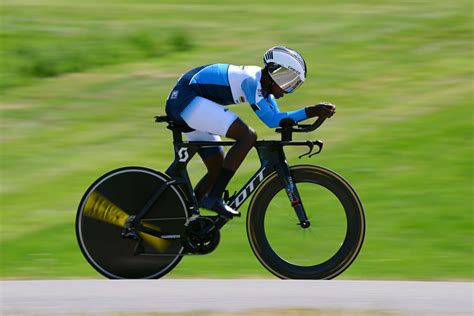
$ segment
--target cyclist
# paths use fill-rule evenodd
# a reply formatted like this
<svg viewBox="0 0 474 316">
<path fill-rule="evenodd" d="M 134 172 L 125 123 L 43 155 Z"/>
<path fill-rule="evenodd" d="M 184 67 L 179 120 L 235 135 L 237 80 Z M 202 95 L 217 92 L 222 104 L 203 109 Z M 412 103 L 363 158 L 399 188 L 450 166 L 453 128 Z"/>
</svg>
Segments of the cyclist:
<svg viewBox="0 0 474 316">
<path fill-rule="evenodd" d="M 226 105 L 248 102 L 255 113 L 269 128 L 278 127 L 283 120 L 292 120 L 296 123 L 315 116 L 330 118 L 335 112 L 335 105 L 328 103 L 321 103 L 289 112 L 280 112 L 276 100 L 288 93 L 294 92 L 306 79 L 306 63 L 299 53 L 285 46 L 274 46 L 266 51 L 263 57 L 265 65 L 263 69 L 257 66 L 238 66 L 227 64 L 213 64 L 197 67 L 182 75 L 168 97 L 166 105 L 166 113 L 173 120 L 184 127 L 185 135 L 189 141 L 220 141 L 222 136 L 237 140 L 225 157 L 223 147 L 210 147 L 201 149 L 199 153 L 207 168 L 207 173 L 195 187 L 196 197 L 202 207 L 230 216 L 240 216 L 239 212 L 226 205 L 222 198 L 225 188 L 246 156 L 257 140 L 256 132 L 228 109 Z"/>
</svg>

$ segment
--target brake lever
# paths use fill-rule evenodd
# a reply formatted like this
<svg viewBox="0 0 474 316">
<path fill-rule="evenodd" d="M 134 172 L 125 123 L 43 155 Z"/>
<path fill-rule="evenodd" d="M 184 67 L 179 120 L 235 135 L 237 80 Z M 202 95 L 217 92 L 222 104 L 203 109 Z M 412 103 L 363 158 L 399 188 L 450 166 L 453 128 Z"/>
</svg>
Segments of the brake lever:
<svg viewBox="0 0 474 316">
<path fill-rule="evenodd" d="M 305 156 L 310 155 L 309 157 L 313 156 L 309 154 L 311 154 L 312 153 L 314 146 L 313 142 L 309 141 L 306 141 L 306 145 L 309 147 L 309 151 L 308 152 L 304 154 L 299 156 L 298 158 L 300 159 Z M 321 147 L 319 151 L 319 152 L 321 151 Z"/>
<path fill-rule="evenodd" d="M 310 158 L 315 155 L 320 153 L 322 151 L 323 147 L 323 142 L 319 140 L 316 140 L 314 143 L 318 146 L 319 150 L 317 152 L 313 153 L 312 154 L 307 157 Z"/>
</svg>

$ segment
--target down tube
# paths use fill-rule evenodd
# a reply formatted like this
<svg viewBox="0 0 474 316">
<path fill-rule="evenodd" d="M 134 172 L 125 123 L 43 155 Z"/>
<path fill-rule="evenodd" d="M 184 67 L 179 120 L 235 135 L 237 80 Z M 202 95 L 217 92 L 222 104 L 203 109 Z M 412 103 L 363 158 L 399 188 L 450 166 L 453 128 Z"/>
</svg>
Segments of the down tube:
<svg viewBox="0 0 474 316">
<path fill-rule="evenodd" d="M 267 166 L 260 168 L 243 187 L 228 204 L 231 207 L 237 210 L 248 198 L 252 193 L 258 186 L 273 170 Z"/>
</svg>

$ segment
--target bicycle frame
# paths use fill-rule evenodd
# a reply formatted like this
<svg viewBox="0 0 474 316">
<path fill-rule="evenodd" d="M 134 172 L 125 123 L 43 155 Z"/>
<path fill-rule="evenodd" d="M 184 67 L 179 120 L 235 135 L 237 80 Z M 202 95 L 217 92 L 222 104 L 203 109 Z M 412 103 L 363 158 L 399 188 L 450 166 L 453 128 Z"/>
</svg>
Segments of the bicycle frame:
<svg viewBox="0 0 474 316">
<path fill-rule="evenodd" d="M 226 201 L 233 209 L 238 209 L 250 196 L 256 189 L 261 182 L 272 173 L 277 172 L 285 188 L 290 202 L 296 213 L 300 224 L 304 228 L 308 228 L 310 224 L 296 188 L 293 181 L 283 148 L 285 146 L 308 146 L 310 151 L 302 156 L 311 154 L 314 145 L 318 146 L 319 150 L 313 154 L 319 153 L 322 149 L 323 144 L 320 140 L 312 141 L 299 141 L 273 140 L 267 141 L 264 140 L 256 142 L 255 146 L 260 160 L 260 167 L 240 190 Z M 173 130 L 174 160 L 165 172 L 172 179 L 162 185 L 150 199 L 139 213 L 130 220 L 127 229 L 134 228 L 161 237 L 161 233 L 157 232 L 153 232 L 139 224 L 139 223 L 166 188 L 171 185 L 179 186 L 189 202 L 189 210 L 191 215 L 199 215 L 199 205 L 192 187 L 187 169 L 187 165 L 201 147 L 230 146 L 236 143 L 232 141 L 208 142 L 210 141 L 183 141 L 180 129 L 171 125 L 167 128 Z M 230 218 L 223 216 L 219 216 L 219 228 L 223 226 Z"/>
<path fill-rule="evenodd" d="M 292 181 L 285 155 L 283 150 L 283 146 L 308 146 L 307 142 L 268 141 L 257 141 L 255 145 L 260 161 L 260 167 L 241 189 L 225 202 L 235 209 L 238 209 L 250 196 L 264 179 L 272 173 L 276 171 L 283 180 L 286 187 L 292 184 Z M 190 161 L 200 148 L 204 147 L 227 146 L 232 146 L 235 142 L 207 142 L 193 141 L 191 142 L 178 142 L 174 144 L 175 148 L 175 158 L 170 167 L 166 170 L 166 174 L 176 179 L 184 179 L 189 186 L 186 190 L 189 198 L 194 199 L 194 194 L 189 179 L 186 167 L 188 162 Z M 319 145 L 319 140 L 312 143 Z"/>
</svg>

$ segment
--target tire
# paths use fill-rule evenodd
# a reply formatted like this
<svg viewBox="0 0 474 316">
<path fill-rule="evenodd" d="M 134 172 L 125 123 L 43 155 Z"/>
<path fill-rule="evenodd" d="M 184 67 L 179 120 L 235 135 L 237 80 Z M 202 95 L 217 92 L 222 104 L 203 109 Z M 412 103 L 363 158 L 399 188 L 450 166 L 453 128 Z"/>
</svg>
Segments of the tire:
<svg viewBox="0 0 474 316">
<path fill-rule="evenodd" d="M 166 240 L 143 233 L 139 233 L 139 239 L 123 238 L 121 234 L 126 220 L 129 216 L 138 214 L 149 199 L 162 185 L 170 179 L 167 175 L 153 170 L 141 167 L 123 167 L 109 172 L 98 179 L 89 187 L 82 199 L 78 208 L 76 220 L 76 235 L 81 251 L 89 263 L 100 273 L 110 279 L 145 279 L 160 278 L 173 269 L 180 262 L 184 248 L 180 240 Z M 141 224 L 158 226 L 160 231 L 172 234 L 181 234 L 188 217 L 186 202 L 181 192 L 175 186 L 169 186 L 163 193 L 142 220 Z"/>
<path fill-rule="evenodd" d="M 356 193 L 349 183 L 333 171 L 318 166 L 308 165 L 297 165 L 289 168 L 299 193 L 308 218 L 311 222 L 311 226 L 305 229 L 297 225 L 299 221 L 291 205 L 282 183 L 277 173 L 270 174 L 257 189 L 250 203 L 247 219 L 247 232 L 251 248 L 258 259 L 266 269 L 275 275 L 283 279 L 332 279 L 347 269 L 355 259 L 361 249 L 365 232 L 365 219 L 362 205 Z"/>
</svg>

